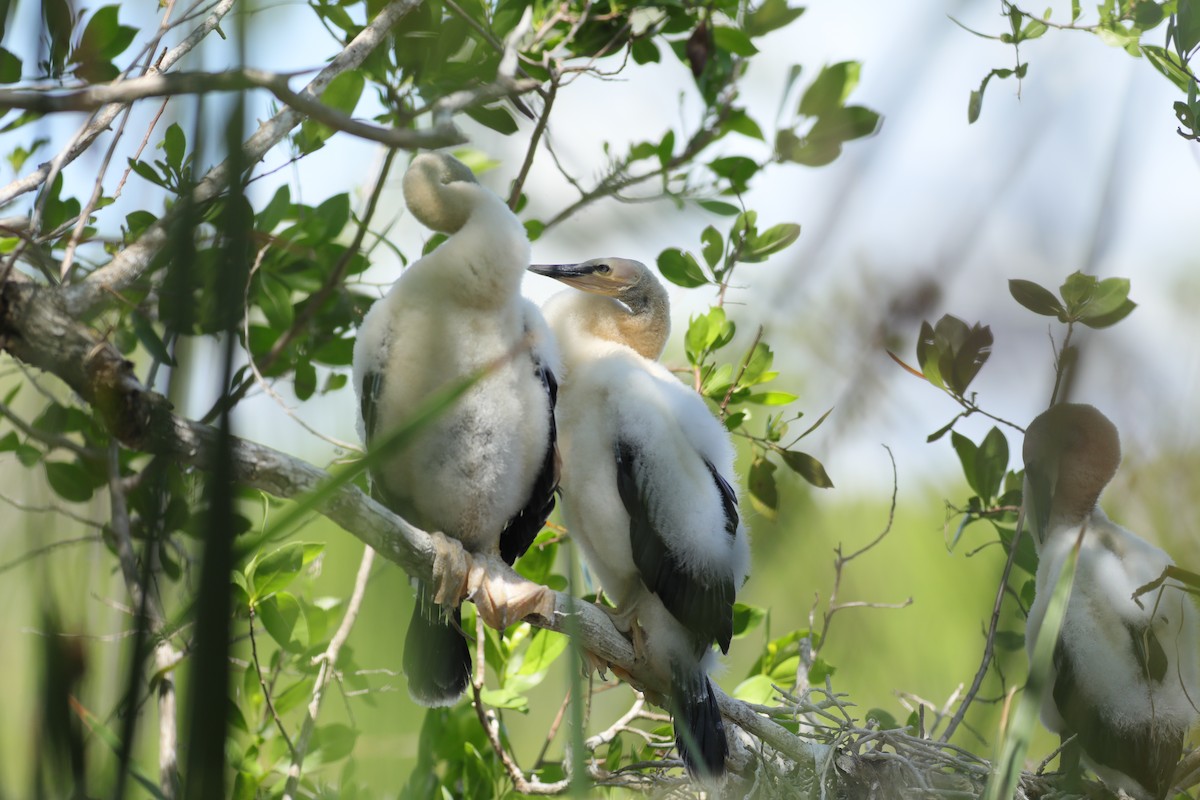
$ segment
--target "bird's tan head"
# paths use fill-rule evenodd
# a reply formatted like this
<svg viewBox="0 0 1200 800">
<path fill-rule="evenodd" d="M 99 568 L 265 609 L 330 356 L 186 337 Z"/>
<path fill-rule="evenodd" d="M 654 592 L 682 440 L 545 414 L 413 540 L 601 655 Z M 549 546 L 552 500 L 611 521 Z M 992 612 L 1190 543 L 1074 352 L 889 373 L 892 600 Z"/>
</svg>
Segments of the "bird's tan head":
<svg viewBox="0 0 1200 800">
<path fill-rule="evenodd" d="M 454 190 L 454 183 L 477 185 L 477 181 L 471 170 L 459 160 L 446 153 L 432 152 L 418 155 L 411 163 L 403 178 L 403 191 L 406 203 L 411 213 L 424 225 L 433 230 L 452 235 L 463 227 L 470 215 L 471 205 L 463 194 Z"/>
<path fill-rule="evenodd" d="M 601 258 L 573 264 L 531 265 L 529 271 L 553 278 L 596 297 L 580 300 L 580 308 L 585 310 L 585 326 L 595 336 L 629 346 L 648 359 L 657 360 L 665 346 L 670 328 L 669 299 L 665 288 L 645 265 L 635 260 L 620 258 Z M 599 296 L 610 298 L 616 302 L 600 300 Z"/>
<path fill-rule="evenodd" d="M 1115 474 L 1121 458 L 1119 434 L 1114 424 L 1094 406 L 1083 404 L 1058 404 L 1033 420 L 1026 431 L 1022 454 L 1026 472 L 1025 497 L 1026 515 L 1038 533 L 1046 530 L 1052 514 L 1069 522 L 1081 522 L 1095 507 L 1100 494 Z"/>
<path fill-rule="evenodd" d="M 628 297 L 636 297 L 640 292 L 644 292 L 648 282 L 658 283 L 645 265 L 635 260 L 620 258 L 598 258 L 575 264 L 531 265 L 529 270 L 538 274 L 554 278 L 566 284 L 583 291 L 624 300 Z"/>
</svg>

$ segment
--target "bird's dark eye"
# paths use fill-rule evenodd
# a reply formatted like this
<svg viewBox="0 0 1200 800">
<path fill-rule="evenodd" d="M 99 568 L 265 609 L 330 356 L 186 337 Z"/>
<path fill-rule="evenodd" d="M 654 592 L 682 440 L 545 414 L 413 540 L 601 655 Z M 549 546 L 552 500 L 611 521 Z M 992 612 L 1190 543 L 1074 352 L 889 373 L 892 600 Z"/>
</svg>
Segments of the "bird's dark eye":
<svg viewBox="0 0 1200 800">
<path fill-rule="evenodd" d="M 602 264 L 597 267 L 596 272 L 603 274 L 607 274 L 611 272 L 611 268 L 606 264 Z"/>
</svg>

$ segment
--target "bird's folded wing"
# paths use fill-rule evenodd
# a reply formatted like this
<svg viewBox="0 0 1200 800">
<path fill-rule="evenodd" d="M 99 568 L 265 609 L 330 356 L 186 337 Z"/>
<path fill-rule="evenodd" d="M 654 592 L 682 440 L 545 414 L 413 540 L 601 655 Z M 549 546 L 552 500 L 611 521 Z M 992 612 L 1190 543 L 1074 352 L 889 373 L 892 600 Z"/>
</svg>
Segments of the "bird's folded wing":
<svg viewBox="0 0 1200 800">
<path fill-rule="evenodd" d="M 559 472 L 556 451 L 557 436 L 554 413 L 558 389 L 557 379 L 548 365 L 534 353 L 534 370 L 545 388 L 548 401 L 549 433 L 546 450 L 539 473 L 534 482 L 528 501 L 519 513 L 509 521 L 500 538 L 499 545 L 502 558 L 510 566 L 527 551 L 541 530 L 555 505 L 555 493 L 559 483 Z"/>
<path fill-rule="evenodd" d="M 666 473 L 649 467 L 648 460 L 665 457 L 664 453 L 639 448 L 628 440 L 618 440 L 614 447 L 618 488 L 621 499 L 630 518 L 630 539 L 633 559 L 647 588 L 658 596 L 670 613 L 706 648 L 714 641 L 727 653 L 732 634 L 735 587 L 732 569 L 728 563 L 717 565 L 712 569 L 701 569 L 679 549 L 691 536 L 702 535 L 700 531 L 678 531 L 671 528 L 682 523 L 665 512 L 672 504 L 663 502 L 655 494 L 680 491 L 680 487 L 667 486 L 655 478 Z M 723 523 L 726 530 L 736 531 L 736 497 L 726 481 L 720 478 L 710 464 L 705 464 L 715 477 L 726 515 Z"/>
</svg>

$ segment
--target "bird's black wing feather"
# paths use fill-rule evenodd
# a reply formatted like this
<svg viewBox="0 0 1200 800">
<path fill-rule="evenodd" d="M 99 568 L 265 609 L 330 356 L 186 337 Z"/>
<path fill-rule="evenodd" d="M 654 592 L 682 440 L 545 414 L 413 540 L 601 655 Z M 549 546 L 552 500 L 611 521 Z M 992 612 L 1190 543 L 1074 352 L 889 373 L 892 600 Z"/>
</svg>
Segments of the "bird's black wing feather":
<svg viewBox="0 0 1200 800">
<path fill-rule="evenodd" d="M 1117 770 L 1137 781 L 1153 796 L 1161 800 L 1170 790 L 1174 770 L 1182 754 L 1184 731 L 1164 729 L 1161 724 L 1155 725 L 1147 707 L 1147 720 L 1143 725 L 1117 727 L 1106 718 L 1098 704 L 1086 695 L 1078 674 L 1086 671 L 1087 665 L 1079 665 L 1059 639 L 1054 654 L 1055 677 L 1053 696 L 1060 714 L 1092 760 Z M 1151 651 L 1157 646 L 1158 654 L 1151 652 L 1148 661 L 1154 671 L 1160 658 L 1164 675 L 1166 666 L 1165 654 L 1151 632 Z M 1130 633 L 1135 654 L 1141 651 L 1141 633 L 1131 628 Z M 1148 685 L 1141 689 L 1135 682 L 1130 691 L 1148 691 Z"/>
<path fill-rule="evenodd" d="M 546 452 L 526 506 L 510 520 L 500 537 L 499 545 L 502 558 L 510 565 L 526 552 L 541 530 L 555 505 L 555 495 L 559 481 L 556 448 L 557 435 L 554 414 L 557 398 L 558 384 L 552 370 L 535 359 L 534 364 L 535 373 L 542 382 L 547 394 L 549 413 L 549 434 Z"/>
<path fill-rule="evenodd" d="M 639 464 L 642 455 L 634 445 L 620 439 L 614 447 L 618 489 L 624 506 L 630 517 L 630 539 L 633 559 L 647 588 L 658 596 L 670 613 L 694 635 L 701 646 L 706 649 L 715 641 L 727 653 L 732 636 L 735 589 L 732 574 L 694 575 L 685 568 L 682 561 L 669 547 L 652 515 L 653 498 L 647 496 L 644 480 L 640 479 Z M 726 499 L 726 514 L 730 508 Z"/>
<path fill-rule="evenodd" d="M 382 387 L 383 376 L 381 372 L 371 370 L 364 373 L 360 396 L 360 411 L 364 424 L 364 433 L 365 443 L 369 446 L 376 432 L 377 420 L 377 400 Z"/>
<path fill-rule="evenodd" d="M 715 481 L 721 495 L 726 521 L 726 530 L 731 539 L 736 537 L 739 521 L 737 497 L 735 491 L 726 479 L 720 474 L 712 463 L 705 459 L 705 464 Z"/>
</svg>

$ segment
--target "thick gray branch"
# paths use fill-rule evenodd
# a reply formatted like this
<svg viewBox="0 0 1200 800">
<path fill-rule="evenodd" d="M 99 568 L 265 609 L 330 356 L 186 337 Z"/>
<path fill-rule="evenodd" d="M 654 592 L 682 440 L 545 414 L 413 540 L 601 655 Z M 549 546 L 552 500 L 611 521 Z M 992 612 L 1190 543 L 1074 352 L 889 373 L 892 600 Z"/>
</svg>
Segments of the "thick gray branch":
<svg viewBox="0 0 1200 800">
<path fill-rule="evenodd" d="M 287 75 L 252 69 L 216 73 L 194 72 L 150 74 L 144 77 L 107 84 L 94 85 L 72 90 L 46 91 L 35 89 L 0 89 L 0 108 L 17 108 L 46 113 L 92 110 L 112 103 L 127 104 L 141 99 L 203 93 L 237 91 L 259 88 L 268 90 L 287 106 L 334 129 L 394 148 L 409 149 L 433 149 L 463 143 L 466 137 L 446 118 L 430 129 L 416 130 L 383 127 L 363 122 L 322 103 L 309 95 L 290 90 Z M 508 84 L 504 89 L 514 92 L 526 91 L 539 85 L 535 81 Z M 506 92 L 492 89 L 469 93 L 478 102 Z"/>
</svg>

